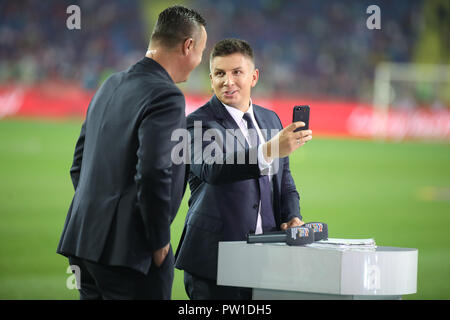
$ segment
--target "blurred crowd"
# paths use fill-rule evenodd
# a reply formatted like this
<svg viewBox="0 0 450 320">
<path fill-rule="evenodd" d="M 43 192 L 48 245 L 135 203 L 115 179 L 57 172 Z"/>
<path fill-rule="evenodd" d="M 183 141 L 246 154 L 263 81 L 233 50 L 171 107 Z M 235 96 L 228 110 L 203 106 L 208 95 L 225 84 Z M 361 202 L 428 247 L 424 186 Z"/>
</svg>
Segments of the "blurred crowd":
<svg viewBox="0 0 450 320">
<path fill-rule="evenodd" d="M 200 0 L 181 3 L 196 9 L 207 18 L 208 43 L 203 62 L 184 86 L 185 91 L 207 95 L 210 91 L 208 73 L 208 59 L 209 51 L 215 42 L 226 37 L 236 37 L 248 40 L 255 50 L 256 63 L 260 71 L 260 81 L 255 90 L 259 96 L 298 95 L 336 97 L 367 102 L 372 102 L 375 65 L 382 61 L 410 62 L 421 26 L 423 0 L 395 1 L 376 1 L 381 9 L 381 30 L 368 30 L 366 20 L 370 15 L 365 11 L 373 1 L 359 0 L 336 1 L 332 0 L 308 1 L 265 0 L 255 1 L 230 0 L 226 1 Z M 150 34 L 149 25 L 153 27 L 154 21 L 145 21 L 142 7 L 145 0 L 75 1 L 66 0 L 48 1 L 21 1 L 8 0 L 0 2 L 0 83 L 15 81 L 30 84 L 49 79 L 79 82 L 84 88 L 94 89 L 111 73 L 125 68 L 144 56 Z M 66 8 L 73 3 L 81 7 L 81 30 L 68 30 L 66 26 Z"/>
<path fill-rule="evenodd" d="M 48 79 L 79 82 L 86 88 L 94 90 L 108 73 L 125 68 L 145 53 L 148 36 L 145 31 L 139 14 L 140 10 L 138 1 L 90 1 L 56 0 L 44 1 L 24 0 L 18 1 L 12 0 L 0 1 L 0 82 L 17 81 L 27 84 L 31 84 Z M 77 4 L 81 10 L 81 30 L 69 30 L 66 25 L 66 21 L 70 15 L 66 11 L 71 4 Z"/>
</svg>

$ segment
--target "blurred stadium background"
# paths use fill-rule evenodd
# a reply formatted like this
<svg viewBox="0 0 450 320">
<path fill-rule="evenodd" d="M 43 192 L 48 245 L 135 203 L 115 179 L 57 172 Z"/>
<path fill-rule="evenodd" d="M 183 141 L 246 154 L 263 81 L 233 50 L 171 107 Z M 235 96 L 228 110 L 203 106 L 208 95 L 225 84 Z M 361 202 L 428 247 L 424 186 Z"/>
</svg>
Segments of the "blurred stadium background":
<svg viewBox="0 0 450 320">
<path fill-rule="evenodd" d="M 75 143 L 90 99 L 102 81 L 112 73 L 128 67 L 144 55 L 152 28 L 160 11 L 172 4 L 182 4 L 199 10 L 207 20 L 208 43 L 202 63 L 181 87 L 186 96 L 188 113 L 203 104 L 211 95 L 208 74 L 208 54 L 213 44 L 226 36 L 247 39 L 255 49 L 257 66 L 260 70 L 260 80 L 253 94 L 253 101 L 276 111 L 286 126 L 291 120 L 293 104 L 311 104 L 311 127 L 314 132 L 314 141 L 291 156 L 291 169 L 301 196 L 302 213 L 306 221 L 318 220 L 328 222 L 331 237 L 374 238 L 378 245 L 419 248 L 418 292 L 404 299 L 450 299 L 450 78 L 450 4 L 447 0 L 373 1 L 359 0 L 335 1 L 232 0 L 168 1 L 125 0 L 79 1 L 72 0 L 26 1 L 2 0 L 0 6 L 0 299 L 78 299 L 78 292 L 67 288 L 67 260 L 55 253 L 73 191 L 69 173 Z M 187 209 L 188 191 L 172 228 L 172 246 L 177 247 Z M 81 30 L 70 30 L 66 27 L 67 7 L 75 3 L 81 8 Z M 366 8 L 374 3 L 381 8 L 381 30 L 368 30 Z M 181 272 L 176 271 L 172 299 L 186 299 Z"/>
</svg>

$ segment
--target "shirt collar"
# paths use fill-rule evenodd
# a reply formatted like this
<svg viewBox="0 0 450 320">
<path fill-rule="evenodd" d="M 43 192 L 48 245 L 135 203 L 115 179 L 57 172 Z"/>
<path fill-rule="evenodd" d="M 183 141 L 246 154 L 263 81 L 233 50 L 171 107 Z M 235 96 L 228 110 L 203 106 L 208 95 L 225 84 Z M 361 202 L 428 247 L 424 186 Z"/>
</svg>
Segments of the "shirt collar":
<svg viewBox="0 0 450 320">
<path fill-rule="evenodd" d="M 243 117 L 245 113 L 238 109 L 225 104 L 226 103 L 221 102 L 222 104 L 233 118 L 237 124 L 241 123 Z M 250 104 L 249 108 L 246 113 L 249 113 L 254 121 L 253 106 L 252 101 L 250 97 Z"/>
</svg>

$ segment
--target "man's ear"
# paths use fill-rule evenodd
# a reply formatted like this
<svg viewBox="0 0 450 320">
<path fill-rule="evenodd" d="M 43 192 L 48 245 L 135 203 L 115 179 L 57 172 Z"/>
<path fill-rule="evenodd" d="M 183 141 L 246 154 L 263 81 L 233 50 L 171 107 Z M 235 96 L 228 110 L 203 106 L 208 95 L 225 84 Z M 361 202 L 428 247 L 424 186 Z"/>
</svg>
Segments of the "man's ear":
<svg viewBox="0 0 450 320">
<path fill-rule="evenodd" d="M 213 80 L 212 73 L 209 73 L 210 83 L 212 89 L 214 89 L 213 84 Z"/>
<path fill-rule="evenodd" d="M 252 82 L 251 87 L 255 87 L 256 83 L 257 84 L 259 77 L 259 70 L 256 68 L 255 68 L 252 75 Z"/>
<path fill-rule="evenodd" d="M 182 51 L 183 55 L 188 55 L 189 51 L 193 49 L 194 45 L 194 41 L 193 38 L 188 38 L 183 42 Z"/>
</svg>

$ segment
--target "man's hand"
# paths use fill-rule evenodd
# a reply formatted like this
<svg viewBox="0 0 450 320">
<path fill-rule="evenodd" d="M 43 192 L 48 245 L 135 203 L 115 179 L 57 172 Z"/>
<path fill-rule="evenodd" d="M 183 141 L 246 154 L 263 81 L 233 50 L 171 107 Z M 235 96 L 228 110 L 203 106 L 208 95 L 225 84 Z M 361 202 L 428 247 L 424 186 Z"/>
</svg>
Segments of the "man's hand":
<svg viewBox="0 0 450 320">
<path fill-rule="evenodd" d="M 263 145 L 263 154 L 267 162 L 271 162 L 272 159 L 277 158 L 282 158 L 287 156 L 297 149 L 302 146 L 308 141 L 312 139 L 312 130 L 303 130 L 296 132 L 293 131 L 300 127 L 305 126 L 305 122 L 294 122 L 282 130 L 275 136 L 270 140 Z"/>
<path fill-rule="evenodd" d="M 296 217 L 290 220 L 290 221 L 286 223 L 282 223 L 280 227 L 282 229 L 280 230 L 285 230 L 289 228 L 291 228 L 297 226 L 301 226 L 305 224 L 303 221 Z"/>
<path fill-rule="evenodd" d="M 153 260 L 158 268 L 159 267 L 163 264 L 163 263 L 169 251 L 170 245 L 170 243 L 167 244 L 167 245 L 162 248 L 157 250 L 153 252 Z"/>
</svg>

